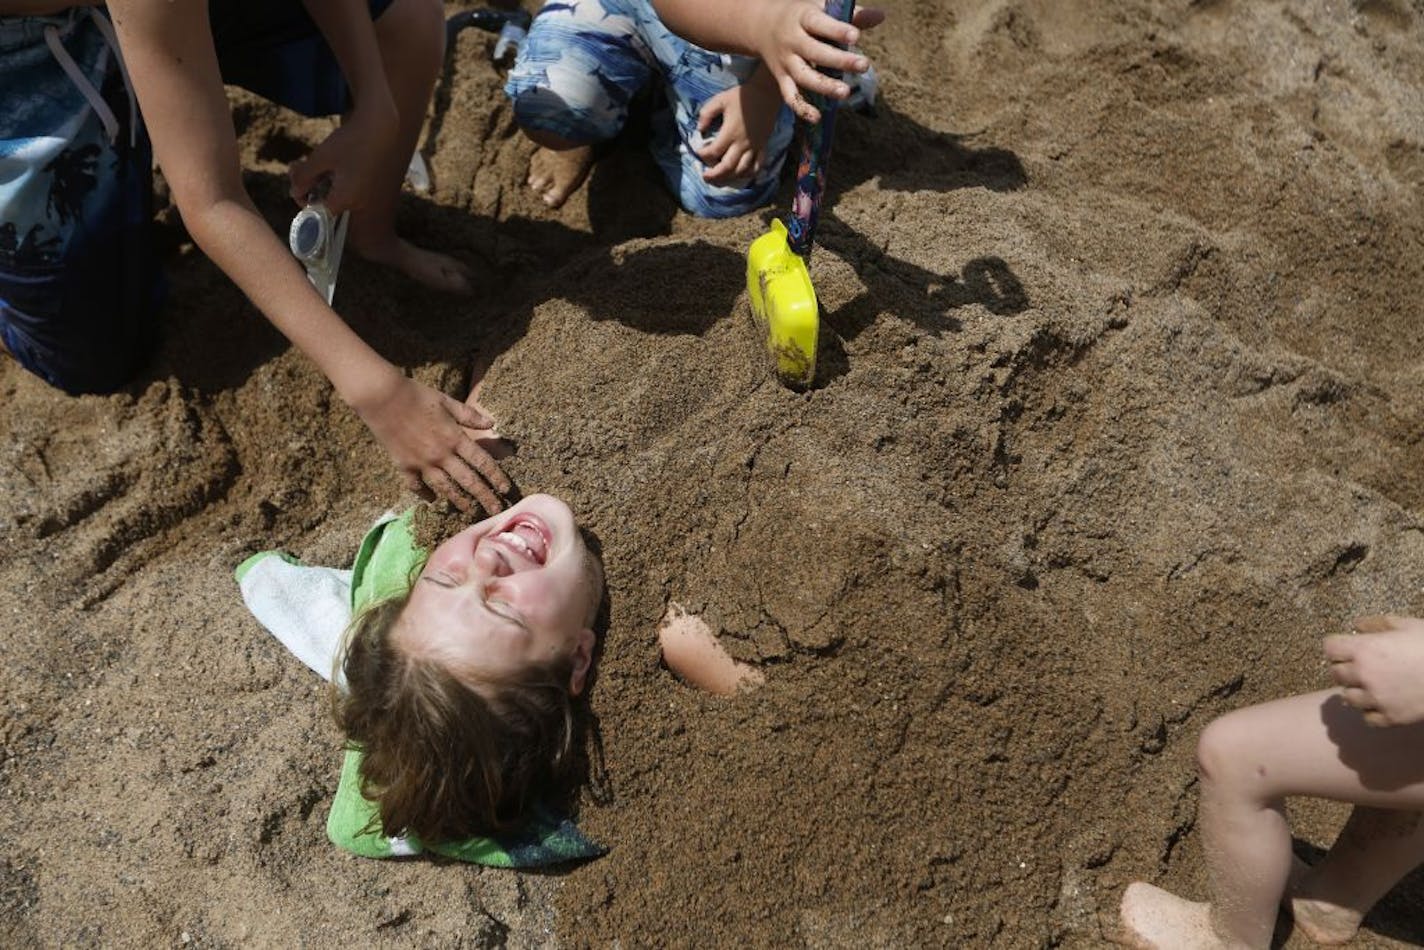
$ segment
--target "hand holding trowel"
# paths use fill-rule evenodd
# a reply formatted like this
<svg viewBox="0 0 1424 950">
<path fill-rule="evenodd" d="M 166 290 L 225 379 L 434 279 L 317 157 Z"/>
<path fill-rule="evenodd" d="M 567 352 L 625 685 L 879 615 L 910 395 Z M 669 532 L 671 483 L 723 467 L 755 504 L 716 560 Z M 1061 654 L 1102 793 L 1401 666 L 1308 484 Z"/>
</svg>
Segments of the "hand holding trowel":
<svg viewBox="0 0 1424 950">
<path fill-rule="evenodd" d="M 814 381 L 819 325 L 819 307 L 807 265 L 818 220 L 838 104 L 836 99 L 811 93 L 821 117 L 819 123 L 802 125 L 802 155 L 797 171 L 792 213 L 785 222 L 773 220 L 770 231 L 754 241 L 748 252 L 747 269 L 748 288 L 756 321 L 766 331 L 766 343 L 779 377 L 790 386 L 807 387 Z M 854 0 L 826 0 L 826 13 L 843 22 L 850 22 L 854 12 Z M 839 73 L 823 68 L 826 74 L 839 78 Z"/>
</svg>

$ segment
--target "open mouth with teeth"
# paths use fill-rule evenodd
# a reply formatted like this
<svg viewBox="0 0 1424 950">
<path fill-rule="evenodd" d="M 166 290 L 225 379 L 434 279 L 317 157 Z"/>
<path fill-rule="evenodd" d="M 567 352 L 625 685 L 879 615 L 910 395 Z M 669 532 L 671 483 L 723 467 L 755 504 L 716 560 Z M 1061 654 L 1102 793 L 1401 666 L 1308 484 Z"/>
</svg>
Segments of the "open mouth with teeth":
<svg viewBox="0 0 1424 950">
<path fill-rule="evenodd" d="M 498 534 L 492 535 L 490 539 L 508 552 L 542 567 L 546 561 L 551 542 L 550 530 L 539 518 L 525 514 L 512 519 Z"/>
</svg>

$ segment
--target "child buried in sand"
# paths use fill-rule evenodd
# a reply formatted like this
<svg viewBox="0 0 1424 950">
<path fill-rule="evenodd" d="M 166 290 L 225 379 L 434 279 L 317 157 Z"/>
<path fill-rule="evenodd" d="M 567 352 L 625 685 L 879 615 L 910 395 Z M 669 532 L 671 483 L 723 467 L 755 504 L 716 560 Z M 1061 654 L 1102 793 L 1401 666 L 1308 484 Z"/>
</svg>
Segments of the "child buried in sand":
<svg viewBox="0 0 1424 950">
<path fill-rule="evenodd" d="M 318 673 L 334 670 L 335 716 L 350 743 L 327 833 L 337 845 L 360 854 L 381 857 L 430 851 L 483 864 L 531 866 L 601 854 L 566 821 L 551 819 L 548 803 L 570 787 L 577 755 L 574 702 L 587 684 L 595 642 L 592 626 L 602 598 L 602 573 L 563 501 L 536 494 L 427 550 L 414 539 L 413 512 L 378 523 L 364 538 L 351 572 L 305 567 L 264 551 L 237 569 L 245 601 L 265 626 Z M 341 629 L 353 611 L 356 616 L 343 637 Z"/>
<path fill-rule="evenodd" d="M 1268 948 L 1281 902 L 1288 897 L 1296 926 L 1319 944 L 1349 942 L 1372 906 L 1424 856 L 1424 620 L 1371 616 L 1353 624 L 1358 634 L 1326 637 L 1324 648 L 1337 689 L 1291 697 L 1234 711 L 1209 724 L 1199 740 L 1200 799 L 1199 819 L 1210 878 L 1211 902 L 1195 904 L 1141 881 L 1128 886 L 1120 905 L 1124 941 L 1132 946 L 1170 950 L 1198 948 Z M 1309 795 L 1352 803 L 1356 807 L 1331 849 L 1313 868 L 1294 861 L 1283 804 L 1290 795 Z"/>
</svg>

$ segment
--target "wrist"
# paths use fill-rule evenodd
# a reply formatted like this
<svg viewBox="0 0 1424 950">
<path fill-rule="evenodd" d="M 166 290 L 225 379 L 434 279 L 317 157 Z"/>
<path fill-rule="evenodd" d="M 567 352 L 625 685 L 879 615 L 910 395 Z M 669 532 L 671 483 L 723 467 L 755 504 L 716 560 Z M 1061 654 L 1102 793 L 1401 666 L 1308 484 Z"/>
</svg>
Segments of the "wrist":
<svg viewBox="0 0 1424 950">
<path fill-rule="evenodd" d="M 355 412 L 364 419 L 370 413 L 386 403 L 406 380 L 404 374 L 395 366 L 372 352 L 370 360 L 327 373 L 339 397 Z"/>
<path fill-rule="evenodd" d="M 794 0 L 764 0 L 746 5 L 746 16 L 740 21 L 746 24 L 747 31 L 744 35 L 744 45 L 760 59 L 763 72 L 771 73 L 767 67 L 778 48 L 779 21 L 788 14 Z"/>
</svg>

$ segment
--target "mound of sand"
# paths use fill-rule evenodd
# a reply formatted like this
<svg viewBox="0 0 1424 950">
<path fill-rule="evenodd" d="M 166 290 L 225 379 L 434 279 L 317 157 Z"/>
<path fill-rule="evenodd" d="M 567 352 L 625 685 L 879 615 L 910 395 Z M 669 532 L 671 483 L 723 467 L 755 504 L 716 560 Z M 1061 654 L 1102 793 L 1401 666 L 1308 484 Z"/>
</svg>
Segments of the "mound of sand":
<svg viewBox="0 0 1424 950">
<path fill-rule="evenodd" d="M 1364 611 L 1424 611 L 1424 313 L 1424 5 L 1403 0 L 969 0 L 888 5 L 892 19 L 866 42 L 884 78 L 881 114 L 843 118 L 814 274 L 826 316 L 820 385 L 798 395 L 769 378 L 742 290 L 743 252 L 764 221 L 701 222 L 679 213 L 635 144 L 614 152 L 562 212 L 549 213 L 521 185 L 530 148 L 515 131 L 482 35 L 460 37 L 426 146 L 437 190 L 403 206 L 403 226 L 469 261 L 483 292 L 454 301 L 354 262 L 344 269 L 337 304 L 361 333 L 421 378 L 461 394 L 474 358 L 492 360 L 485 400 L 520 447 L 507 469 L 522 487 L 567 497 L 604 548 L 611 603 L 592 699 L 594 757 L 580 820 L 612 853 L 564 875 L 528 876 L 449 865 L 348 860 L 324 841 L 339 746 L 315 680 L 243 611 L 229 572 L 247 552 L 279 545 L 315 563 L 345 564 L 371 518 L 408 501 L 361 424 L 189 242 L 170 207 L 161 220 L 173 292 L 163 351 L 143 380 L 113 398 L 67 399 L 0 363 L 0 613 L 9 618 L 0 656 L 0 937 L 5 943 L 411 945 L 1101 945 L 1123 883 L 1144 876 L 1199 896 L 1205 884 L 1195 825 L 1195 735 L 1221 711 L 1325 682 L 1318 639 Z M 730 702 L 694 694 L 659 668 L 653 629 L 670 600 L 702 613 L 768 685 Z M 277 227 L 285 220 L 284 165 L 326 129 L 235 93 L 251 189 Z M 1424 890 L 1412 879 L 1375 912 L 1366 947 L 1424 936 Z M 1305 803 L 1294 813 L 1303 848 L 1329 844 L 1341 810 Z"/>
</svg>

